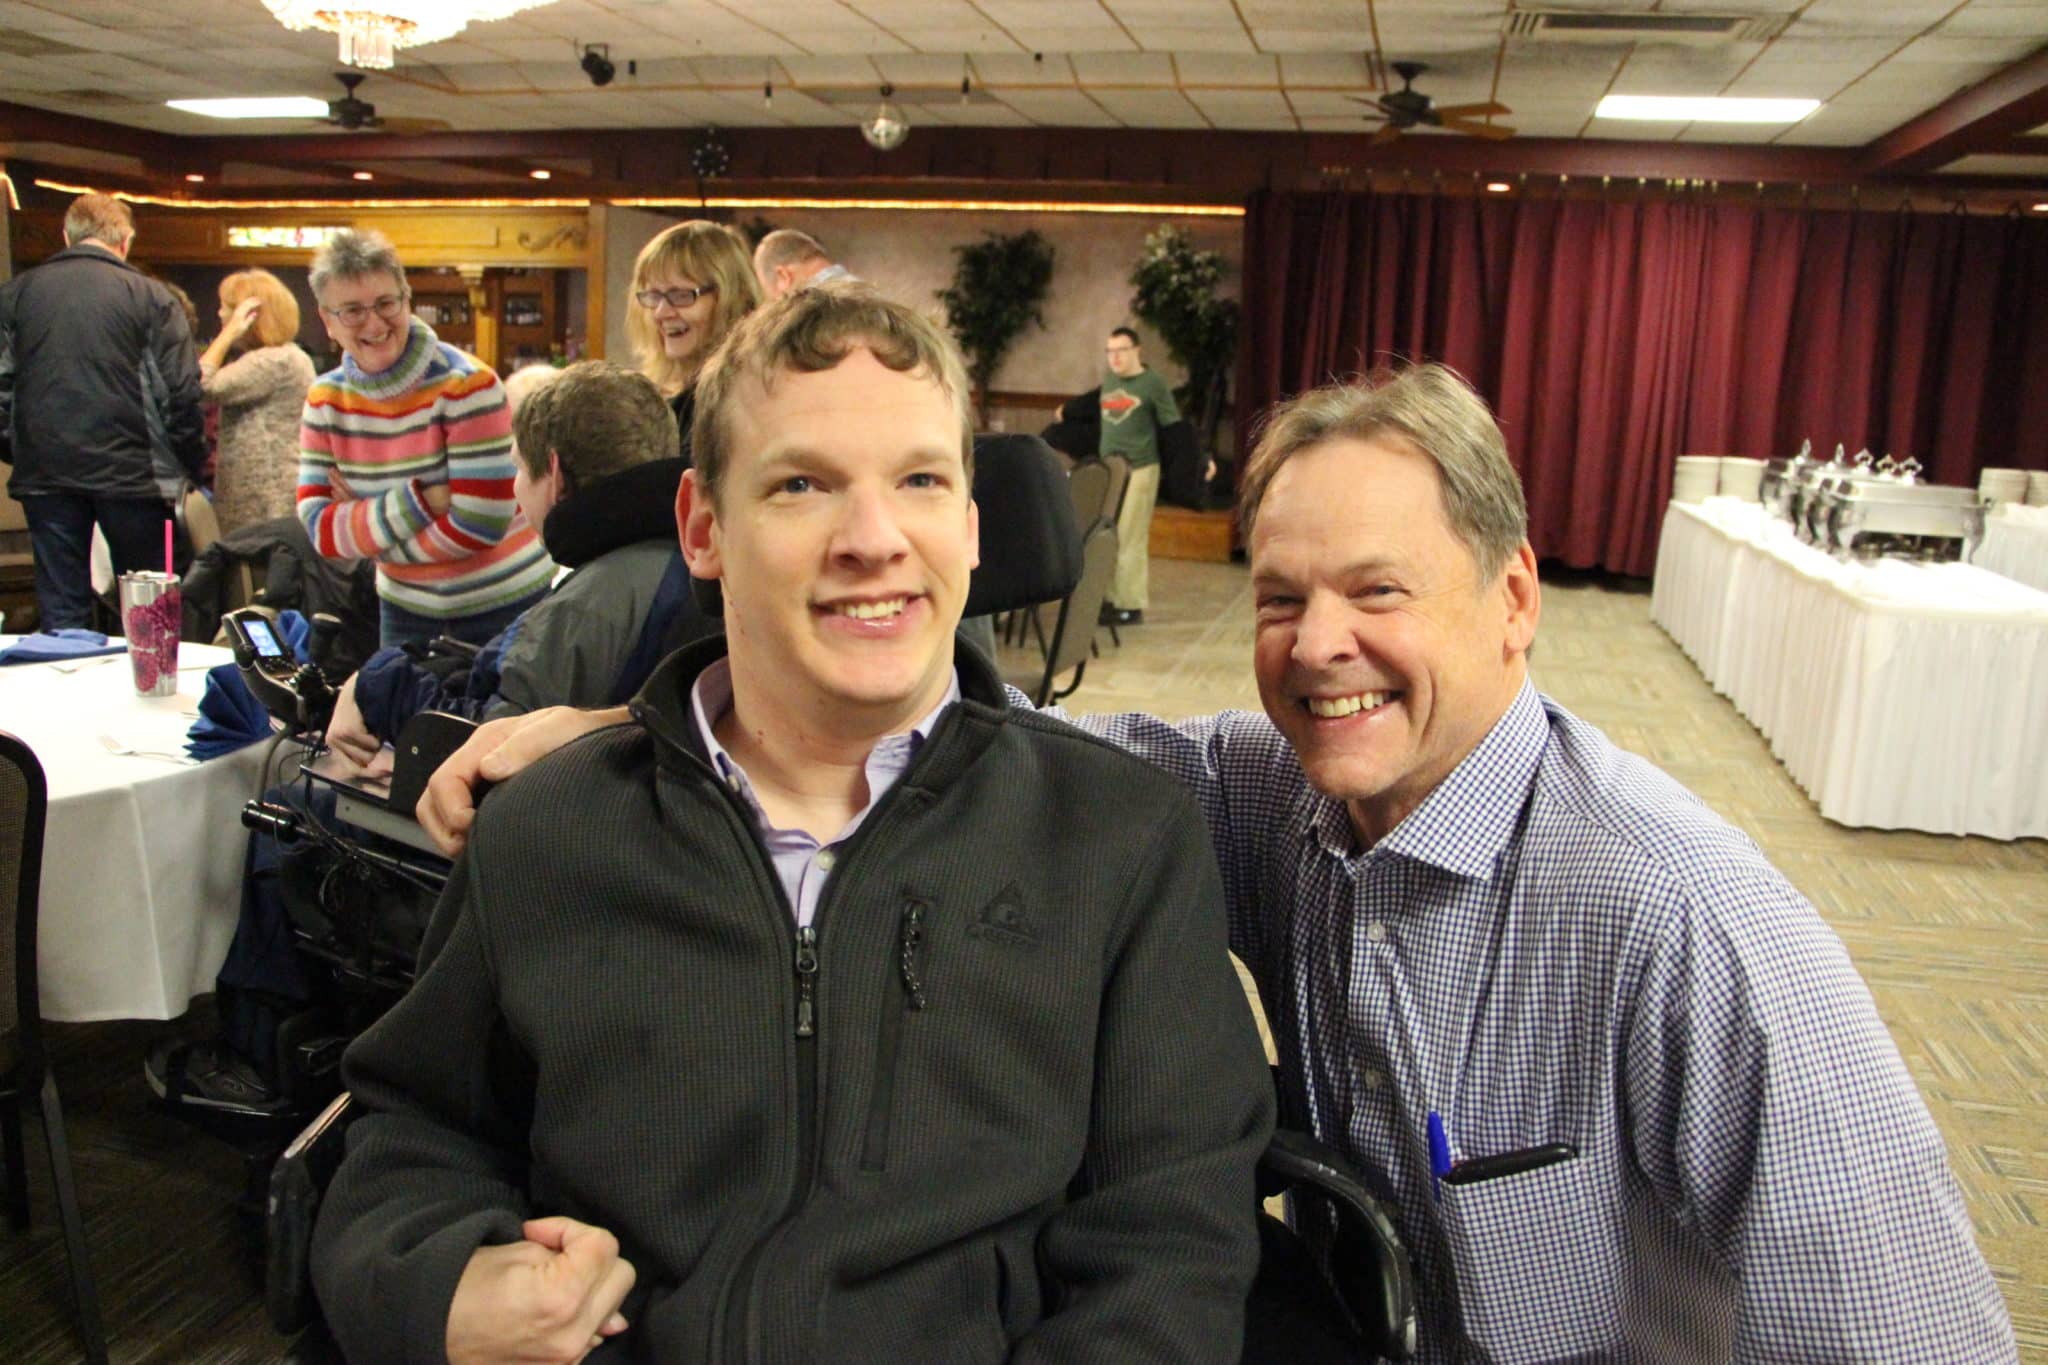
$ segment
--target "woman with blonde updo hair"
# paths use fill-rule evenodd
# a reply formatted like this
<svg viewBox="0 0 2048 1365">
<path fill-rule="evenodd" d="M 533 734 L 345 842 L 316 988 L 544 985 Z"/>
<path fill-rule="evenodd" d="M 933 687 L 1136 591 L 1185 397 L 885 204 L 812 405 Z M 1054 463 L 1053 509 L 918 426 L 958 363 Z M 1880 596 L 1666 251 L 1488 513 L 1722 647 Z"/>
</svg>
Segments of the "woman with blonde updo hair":
<svg viewBox="0 0 2048 1365">
<path fill-rule="evenodd" d="M 231 273 L 219 286 L 221 331 L 199 357 L 203 398 L 219 406 L 219 432 L 214 484 L 214 509 L 223 534 L 270 519 L 294 515 L 299 453 L 299 424 L 304 401 L 315 374 L 311 360 L 296 343 L 301 313 L 294 296 L 276 276 L 260 268 Z"/>
<path fill-rule="evenodd" d="M 689 220 L 665 229 L 644 247 L 635 262 L 627 328 L 639 368 L 669 400 L 679 427 L 679 454 L 688 461 L 696 375 L 702 365 L 735 324 L 762 301 L 745 239 L 731 227 L 705 220 Z"/>
</svg>

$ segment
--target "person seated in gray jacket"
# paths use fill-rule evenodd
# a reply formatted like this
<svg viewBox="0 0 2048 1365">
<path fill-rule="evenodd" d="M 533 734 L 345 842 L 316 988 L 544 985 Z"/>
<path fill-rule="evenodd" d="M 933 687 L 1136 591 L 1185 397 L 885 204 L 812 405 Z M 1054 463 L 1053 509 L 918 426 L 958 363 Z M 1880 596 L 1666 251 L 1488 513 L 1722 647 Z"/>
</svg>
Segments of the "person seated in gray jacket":
<svg viewBox="0 0 2048 1365">
<path fill-rule="evenodd" d="M 620 703 L 631 697 L 661 657 L 663 639 L 680 614 L 695 614 L 675 541 L 671 507 L 687 460 L 677 458 L 673 415 L 653 384 L 637 373 L 601 360 L 570 366 L 520 404 L 514 420 L 515 499 L 556 563 L 570 570 L 549 593 L 481 648 L 467 669 L 453 674 L 402 648 L 380 649 L 342 688 L 327 733 L 327 743 L 359 763 L 368 764 L 413 715 L 430 708 L 483 720 L 557 704 Z"/>
<path fill-rule="evenodd" d="M 344 1077 L 363 1108 L 315 1229 L 313 1276 L 330 1327 L 351 1360 L 1236 1361 L 1258 1252 L 1253 1171 L 1271 1131 L 1273 1095 L 1251 1014 L 1226 954 L 1221 885 L 1197 805 L 1172 779 L 1059 721 L 1012 709 L 986 661 L 953 643 L 978 547 L 967 383 L 956 347 L 930 322 L 866 289 L 797 291 L 746 318 L 700 376 L 693 452 L 674 510 L 689 572 L 722 585 L 726 632 L 666 659 L 632 704 L 635 718 L 565 747 L 484 805 L 429 931 L 416 986 L 348 1050 Z"/>
</svg>

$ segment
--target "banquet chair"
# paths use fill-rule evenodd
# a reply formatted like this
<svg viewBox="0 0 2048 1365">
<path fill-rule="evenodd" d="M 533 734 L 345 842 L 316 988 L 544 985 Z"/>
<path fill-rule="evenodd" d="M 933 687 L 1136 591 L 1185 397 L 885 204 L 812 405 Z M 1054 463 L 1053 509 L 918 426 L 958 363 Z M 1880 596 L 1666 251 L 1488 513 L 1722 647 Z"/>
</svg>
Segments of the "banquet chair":
<svg viewBox="0 0 2048 1365">
<path fill-rule="evenodd" d="M 1112 523 L 1100 522 L 1083 538 L 1081 575 L 1072 592 L 1062 601 L 1049 643 L 1044 673 L 1033 695 L 1033 704 L 1042 707 L 1070 694 L 1080 686 L 1091 651 L 1096 624 L 1114 573 L 1117 550 L 1117 530 Z M 1069 670 L 1074 671 L 1070 685 L 1055 691 L 1056 680 Z"/>
<path fill-rule="evenodd" d="M 36 963 L 38 901 L 47 806 L 47 785 L 42 767 L 26 744 L 11 734 L 0 732 L 0 1141 L 4 1141 L 7 1213 L 11 1225 L 24 1232 L 29 1226 L 28 1174 L 21 1122 L 23 1101 L 32 1102 L 43 1128 L 72 1280 L 72 1289 L 88 1360 L 100 1365 L 107 1360 L 106 1339 L 79 1210 L 58 1091 L 43 1043 Z"/>
</svg>

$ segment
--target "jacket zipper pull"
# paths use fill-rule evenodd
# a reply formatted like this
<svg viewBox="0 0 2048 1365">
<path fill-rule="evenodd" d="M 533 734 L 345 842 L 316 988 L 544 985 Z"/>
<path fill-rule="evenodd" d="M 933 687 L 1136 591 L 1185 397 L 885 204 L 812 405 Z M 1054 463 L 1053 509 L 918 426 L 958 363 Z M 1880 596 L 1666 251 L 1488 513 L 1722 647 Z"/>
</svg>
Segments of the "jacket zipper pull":
<svg viewBox="0 0 2048 1365">
<path fill-rule="evenodd" d="M 799 1038 L 812 1037 L 815 1032 L 814 995 L 819 966 L 816 948 L 817 936 L 815 926 L 805 925 L 797 930 L 795 944 L 795 968 L 798 990 L 795 1036 Z"/>
<path fill-rule="evenodd" d="M 917 955 L 922 943 L 922 918 L 924 907 L 923 902 L 913 901 L 906 908 L 900 926 L 900 974 L 910 1010 L 923 1010 L 926 1005 L 926 998 L 917 973 Z"/>
</svg>

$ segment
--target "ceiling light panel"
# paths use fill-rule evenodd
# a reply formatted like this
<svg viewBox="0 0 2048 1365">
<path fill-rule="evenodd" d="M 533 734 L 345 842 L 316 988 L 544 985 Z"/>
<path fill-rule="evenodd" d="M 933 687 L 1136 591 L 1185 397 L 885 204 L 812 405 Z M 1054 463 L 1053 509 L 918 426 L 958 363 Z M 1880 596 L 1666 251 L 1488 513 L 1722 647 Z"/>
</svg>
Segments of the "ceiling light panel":
<svg viewBox="0 0 2048 1365">
<path fill-rule="evenodd" d="M 1678 96 L 1610 95 L 1602 99 L 1595 111 L 1596 118 L 1644 122 L 1796 123 L 1820 107 L 1819 100 L 1803 99 L 1709 98 Z"/>
<path fill-rule="evenodd" d="M 166 101 L 168 107 L 187 113 L 218 119 L 324 118 L 328 114 L 327 101 L 301 96 L 213 98 L 205 99 L 177 99 Z"/>
</svg>

